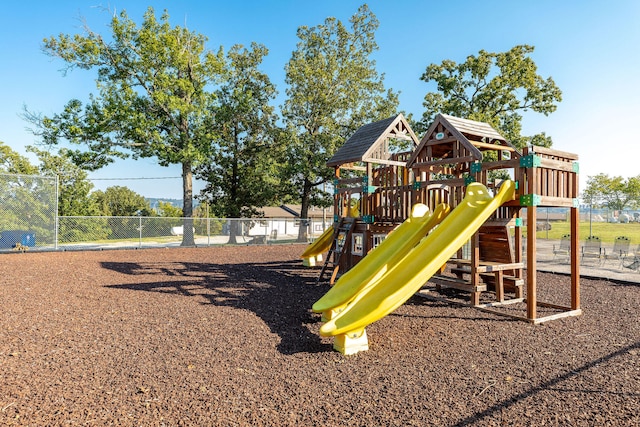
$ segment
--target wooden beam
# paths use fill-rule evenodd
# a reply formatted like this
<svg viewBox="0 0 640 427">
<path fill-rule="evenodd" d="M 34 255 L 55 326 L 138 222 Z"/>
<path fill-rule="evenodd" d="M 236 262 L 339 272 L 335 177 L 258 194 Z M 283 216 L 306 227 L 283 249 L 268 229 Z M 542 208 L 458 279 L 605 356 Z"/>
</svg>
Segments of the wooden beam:
<svg viewBox="0 0 640 427">
<path fill-rule="evenodd" d="M 516 221 L 515 218 L 501 218 L 503 219 L 499 219 L 489 220 L 484 223 L 483 226 L 487 226 L 506 227 L 511 227 L 516 225 Z"/>
<path fill-rule="evenodd" d="M 480 163 L 482 171 L 483 170 L 503 169 L 510 168 L 515 168 L 520 166 L 520 159 L 511 159 L 507 160 L 488 162 L 482 162 Z"/>
<path fill-rule="evenodd" d="M 568 317 L 570 317 L 582 315 L 582 310 L 578 309 L 580 310 L 575 310 L 567 311 L 551 315 L 538 318 L 531 322 L 531 323 L 535 324 L 539 324 L 545 322 L 553 320 L 556 320 Z"/>
<path fill-rule="evenodd" d="M 537 209 L 534 205 L 527 208 L 527 285 L 526 283 L 527 291 L 526 299 L 527 303 L 527 318 L 531 320 L 535 320 L 537 315 L 537 292 L 536 288 L 537 272 L 537 241 L 536 233 Z"/>
<path fill-rule="evenodd" d="M 571 307 L 574 311 L 580 309 L 580 285 L 579 281 L 580 279 L 579 264 L 579 208 L 572 208 L 570 211 L 571 243 Z"/>
<path fill-rule="evenodd" d="M 436 166 L 446 164 L 456 164 L 466 162 L 472 162 L 479 159 L 472 156 L 467 156 L 458 158 L 452 157 L 453 158 L 448 158 L 426 162 L 415 163 L 411 166 L 414 168 L 425 168 L 431 166 Z"/>
<path fill-rule="evenodd" d="M 573 162 L 562 161 L 553 159 L 541 158 L 540 167 L 545 168 L 564 171 L 569 172 L 575 172 L 574 169 Z"/>
<path fill-rule="evenodd" d="M 369 157 L 365 159 L 362 160 L 369 163 L 380 164 L 398 166 L 406 167 L 408 163 L 399 161 L 389 160 L 380 159 Z"/>
<path fill-rule="evenodd" d="M 428 140 L 425 145 L 428 146 L 438 145 L 443 144 L 452 143 L 457 141 L 457 139 L 453 137 L 449 137 L 440 140 L 434 139 Z"/>
<path fill-rule="evenodd" d="M 476 290 L 480 282 L 480 276 L 478 271 L 480 254 L 479 253 L 479 231 L 473 234 L 471 241 L 471 258 L 470 262 L 471 274 L 471 283 Z M 478 305 L 480 302 L 480 294 L 479 290 L 471 293 L 470 301 L 472 305 Z"/>
<path fill-rule="evenodd" d="M 363 191 L 363 187 L 361 186 L 357 187 L 338 188 L 337 190 L 339 194 L 347 194 L 362 193 Z"/>
<path fill-rule="evenodd" d="M 347 163 L 339 166 L 340 169 L 352 170 L 361 171 L 366 171 L 366 167 L 362 166 L 357 166 L 352 163 Z"/>
<path fill-rule="evenodd" d="M 360 177 L 356 177 L 358 178 L 353 178 L 339 179 L 338 182 L 338 188 L 340 185 L 357 184 L 362 184 L 362 178 Z"/>
<path fill-rule="evenodd" d="M 564 198 L 558 197 L 542 196 L 540 199 L 540 203 L 538 206 L 542 207 L 546 206 L 551 207 L 565 207 L 574 208 L 574 198 Z"/>
<path fill-rule="evenodd" d="M 473 141 L 469 140 L 475 147 L 489 149 L 499 151 L 503 151 L 516 152 L 515 148 L 508 146 L 504 146 L 496 144 L 488 143 L 477 141 Z"/>
<path fill-rule="evenodd" d="M 539 146 L 530 146 L 526 148 L 528 153 L 536 153 L 560 157 L 570 160 L 578 160 L 578 155 L 574 153 L 566 152 Z"/>
</svg>

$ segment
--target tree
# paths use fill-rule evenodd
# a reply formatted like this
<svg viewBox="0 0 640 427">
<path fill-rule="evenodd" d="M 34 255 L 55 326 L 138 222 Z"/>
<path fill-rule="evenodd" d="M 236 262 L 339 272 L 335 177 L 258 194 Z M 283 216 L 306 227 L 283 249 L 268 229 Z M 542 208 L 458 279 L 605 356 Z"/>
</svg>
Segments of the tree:
<svg viewBox="0 0 640 427">
<path fill-rule="evenodd" d="M 38 173 L 38 168 L 30 163 L 28 159 L 13 150 L 8 146 L 4 142 L 0 141 L 0 173 L 34 175 Z"/>
<path fill-rule="evenodd" d="M 153 9 L 149 7 L 139 28 L 124 12 L 113 16 L 111 22 L 112 38 L 104 38 L 85 26 L 86 35 L 61 35 L 44 40 L 44 51 L 51 56 L 60 58 L 67 63 L 67 69 L 97 70 L 97 95 L 91 95 L 86 105 L 77 99 L 69 101 L 62 112 L 51 117 L 41 117 L 27 112 L 26 118 L 37 126 L 34 132 L 47 144 L 58 144 L 62 139 L 84 147 L 70 152 L 75 162 L 88 169 L 97 169 L 120 157 L 156 157 L 161 167 L 179 163 L 182 168 L 185 228 L 182 245 L 194 245 L 191 222 L 187 218 L 192 217 L 192 177 L 194 167 L 205 158 L 210 145 L 211 136 L 205 124 L 210 113 L 214 96 L 208 87 L 218 81 L 223 73 L 222 52 L 213 53 L 205 49 L 206 37 L 178 26 L 170 27 L 168 12 L 164 12 L 160 20 L 156 19 Z"/>
<path fill-rule="evenodd" d="M 30 145 L 27 149 L 37 155 L 40 162 L 39 173 L 45 176 L 58 176 L 58 216 L 91 216 L 100 214 L 98 208 L 90 194 L 94 185 L 87 179 L 88 174 L 69 159 L 67 149 L 61 149 L 57 155 Z"/>
<path fill-rule="evenodd" d="M 224 218 L 252 217 L 257 214 L 257 207 L 264 206 L 276 198 L 278 184 L 276 154 L 279 149 L 276 145 L 275 132 L 276 115 L 269 103 L 275 96 L 276 90 L 266 74 L 262 73 L 258 68 L 268 51 L 265 47 L 254 43 L 250 50 L 238 45 L 229 50 L 226 82 L 216 91 L 218 104 L 212 115 L 212 126 L 215 135 L 209 161 L 203 163 L 197 171 L 197 175 L 208 183 L 199 197 L 209 203 L 215 215 Z M 239 221 L 231 221 L 229 243 L 235 244 L 240 231 Z"/>
<path fill-rule="evenodd" d="M 374 36 L 379 24 L 374 14 L 364 4 L 350 19 L 351 31 L 340 21 L 334 18 L 327 18 L 322 25 L 315 27 L 301 26 L 297 32 L 299 42 L 286 67 L 287 98 L 282 109 L 287 144 L 285 176 L 290 180 L 291 192 L 301 203 L 301 217 L 306 219 L 311 201 L 320 199 L 322 195 L 318 186 L 332 178 L 332 173 L 326 166 L 326 162 L 354 131 L 366 123 L 392 116 L 396 111 L 398 103 L 397 94 L 384 88 L 383 75 L 379 75 L 375 68 L 375 61 L 370 58 L 377 47 Z M 307 227 L 300 227 L 299 240 L 306 240 Z"/>
<path fill-rule="evenodd" d="M 552 143 L 551 138 L 542 133 L 528 137 L 521 135 L 522 112 L 530 110 L 547 115 L 556 110 L 557 102 L 561 102 L 561 92 L 551 77 L 545 79 L 537 73 L 537 66 L 529 56 L 534 50 L 533 46 L 519 45 L 504 53 L 491 53 L 481 50 L 477 56 L 468 56 L 465 62 L 458 64 L 451 60 L 444 60 L 440 65 L 430 64 L 420 79 L 428 83 L 432 81 L 437 84 L 437 92 L 430 92 L 425 95 L 423 105 L 426 110 L 416 127 L 417 131 L 426 131 L 438 112 L 489 123 L 497 129 L 518 148 L 531 144 L 549 147 Z"/>
<path fill-rule="evenodd" d="M 141 195 L 133 191 L 126 187 L 120 186 L 113 186 L 108 188 L 103 192 L 99 190 L 94 192 L 92 195 L 100 209 L 103 216 L 151 216 L 152 210 L 147 200 Z"/>
<path fill-rule="evenodd" d="M 99 190 L 92 193 L 92 196 L 106 218 L 109 231 L 109 238 L 115 239 L 139 237 L 143 232 L 146 237 L 154 227 L 143 227 L 141 231 L 142 219 L 133 217 L 139 217 L 152 216 L 153 212 L 147 200 L 139 194 L 126 187 L 120 186 L 113 186 L 107 188 L 104 192 Z"/>
<path fill-rule="evenodd" d="M 612 177 L 602 173 L 597 175 L 588 177 L 587 186 L 583 193 L 583 198 L 591 203 L 600 203 L 612 210 L 622 210 L 631 206 L 636 207 L 640 202 L 640 175 L 635 177 L 631 177 L 625 180 L 624 178 L 619 176 Z"/>
<path fill-rule="evenodd" d="M 34 232 L 39 243 L 54 243 L 56 207 L 56 189 L 54 180 L 48 180 L 35 175 L 39 174 L 38 167 L 31 164 L 27 158 L 21 155 L 2 142 L 0 142 L 0 230 L 19 230 L 24 229 Z"/>
<path fill-rule="evenodd" d="M 170 203 L 171 202 L 158 201 L 158 209 L 160 217 L 174 218 L 182 216 L 182 209 L 179 208 Z"/>
</svg>

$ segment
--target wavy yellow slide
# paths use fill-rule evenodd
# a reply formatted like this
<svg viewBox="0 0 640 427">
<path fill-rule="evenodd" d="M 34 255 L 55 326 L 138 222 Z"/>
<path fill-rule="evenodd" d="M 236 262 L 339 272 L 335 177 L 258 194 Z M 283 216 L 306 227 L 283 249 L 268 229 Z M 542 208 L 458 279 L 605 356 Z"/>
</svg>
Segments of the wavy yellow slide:
<svg viewBox="0 0 640 427">
<path fill-rule="evenodd" d="M 449 211 L 449 206 L 445 204 L 439 204 L 432 214 L 425 204 L 416 204 L 412 209 L 411 216 L 389 234 L 383 241 L 352 268 L 340 277 L 333 287 L 313 305 L 313 312 L 332 312 L 325 315 L 325 319 L 332 317 L 334 313 L 340 312 L 348 302 L 352 300 L 358 293 L 374 283 L 379 279 L 401 259 L 434 227 L 441 222 Z"/>
<path fill-rule="evenodd" d="M 323 336 L 333 336 L 347 334 L 356 336 L 363 333 L 366 326 L 389 314 L 405 302 L 427 282 L 452 255 L 469 239 L 497 208 L 514 197 L 515 185 L 514 181 L 504 181 L 496 196 L 492 197 L 484 185 L 477 183 L 468 184 L 466 195 L 460 204 L 441 222 L 440 226 L 433 231 L 371 287 L 359 293 L 344 310 L 322 326 L 319 333 Z"/>
<path fill-rule="evenodd" d="M 318 238 L 307 247 L 301 256 L 301 258 L 306 259 L 312 258 L 325 252 L 329 250 L 332 244 L 333 240 L 334 229 L 333 225 L 327 228 Z"/>
</svg>

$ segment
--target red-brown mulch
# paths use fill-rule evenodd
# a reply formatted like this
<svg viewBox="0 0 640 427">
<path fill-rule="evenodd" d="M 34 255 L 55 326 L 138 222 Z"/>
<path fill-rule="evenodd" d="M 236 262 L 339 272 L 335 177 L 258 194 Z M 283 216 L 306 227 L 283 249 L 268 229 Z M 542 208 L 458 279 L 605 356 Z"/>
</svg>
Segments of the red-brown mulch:
<svg viewBox="0 0 640 427">
<path fill-rule="evenodd" d="M 301 245 L 4 254 L 0 256 L 0 373 L 0 425 L 41 426 L 175 426 L 179 425 L 244 426 L 413 426 L 529 426 L 552 425 L 581 426 L 640 426 L 640 285 L 582 279 L 582 316 L 534 325 L 460 306 L 413 297 L 395 313 L 367 327 L 371 350 L 347 357 L 332 350 L 332 339 L 319 337 L 320 316 L 309 311 L 311 306 L 329 287 L 315 284 L 318 269 L 304 269 L 298 257 L 305 247 Z M 566 276 L 538 273 L 539 294 L 565 292 L 569 280 Z"/>
</svg>

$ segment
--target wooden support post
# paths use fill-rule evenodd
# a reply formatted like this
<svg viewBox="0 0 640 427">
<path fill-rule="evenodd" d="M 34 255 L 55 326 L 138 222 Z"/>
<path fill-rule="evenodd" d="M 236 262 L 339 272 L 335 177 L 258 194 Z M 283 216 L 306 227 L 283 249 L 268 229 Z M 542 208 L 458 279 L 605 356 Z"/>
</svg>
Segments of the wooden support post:
<svg viewBox="0 0 640 427">
<path fill-rule="evenodd" d="M 504 289 L 503 270 L 499 270 L 495 272 L 495 288 L 496 298 L 498 302 L 504 302 Z"/>
<path fill-rule="evenodd" d="M 374 214 L 369 210 L 370 200 L 373 196 L 369 194 L 368 190 L 373 184 L 373 168 L 371 163 L 367 163 L 366 166 L 367 181 L 366 182 L 367 191 L 363 191 L 361 194 L 360 207 L 360 217 L 368 216 Z"/>
<path fill-rule="evenodd" d="M 470 296 L 470 301 L 472 305 L 479 305 L 480 301 L 480 292 L 476 290 L 479 284 L 480 280 L 480 274 L 478 273 L 479 261 L 479 232 L 475 232 L 471 239 L 471 285 L 473 290 Z"/>
<path fill-rule="evenodd" d="M 535 206 L 528 206 L 527 209 L 527 291 L 526 299 L 527 303 L 527 317 L 530 321 L 536 319 L 537 299 L 536 289 L 537 271 L 537 248 L 536 235 L 537 207 Z"/>
<path fill-rule="evenodd" d="M 515 246 L 514 253 L 515 257 L 514 261 L 518 263 L 523 263 L 523 251 L 522 226 L 519 225 L 515 227 L 515 237 L 514 242 Z M 515 294 L 516 298 L 523 298 L 523 291 L 522 287 L 517 286 Z M 521 207 L 517 207 L 515 210 L 514 217 L 517 223 L 521 216 Z M 515 269 L 515 277 L 518 279 L 522 279 L 523 273 L 522 269 Z"/>
<path fill-rule="evenodd" d="M 340 196 L 338 191 L 334 187 L 334 221 L 336 217 L 341 215 L 341 196 Z M 336 181 L 340 179 L 340 169 L 339 167 L 335 167 L 335 172 L 334 176 L 335 180 Z"/>
<path fill-rule="evenodd" d="M 571 231 L 571 309 L 576 310 L 580 309 L 580 286 L 579 279 L 580 281 L 579 262 L 579 208 L 571 208 L 570 212 L 571 218 L 571 225 L 570 223 Z"/>
</svg>

